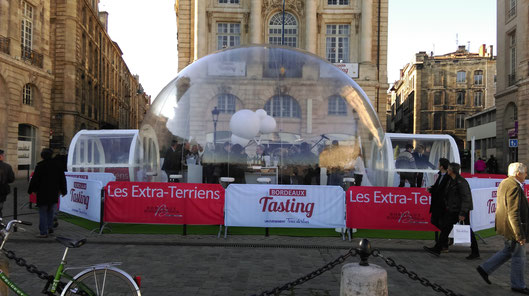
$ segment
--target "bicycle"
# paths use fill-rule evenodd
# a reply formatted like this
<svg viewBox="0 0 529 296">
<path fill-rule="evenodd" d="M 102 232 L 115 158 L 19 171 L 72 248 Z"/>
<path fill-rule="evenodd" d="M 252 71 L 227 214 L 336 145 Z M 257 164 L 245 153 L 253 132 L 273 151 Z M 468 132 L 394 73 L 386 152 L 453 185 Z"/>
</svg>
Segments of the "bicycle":
<svg viewBox="0 0 529 296">
<path fill-rule="evenodd" d="M 17 259 L 12 251 L 8 251 L 4 249 L 4 245 L 17 224 L 30 225 L 33 223 L 19 220 L 11 220 L 0 231 L 2 238 L 2 242 L 0 246 L 0 250 L 10 259 L 16 258 L 19 265 L 24 266 L 31 272 L 39 274 L 39 278 L 48 279 L 42 291 L 43 294 L 50 295 L 73 296 L 77 295 L 88 296 L 110 296 L 116 295 L 141 296 L 140 288 L 136 282 L 129 274 L 115 266 L 122 264 L 118 262 L 103 263 L 94 265 L 77 267 L 66 267 L 66 256 L 70 248 L 78 248 L 86 243 L 86 239 L 76 240 L 63 237 L 58 237 L 55 239 L 66 247 L 60 263 L 56 271 L 54 276 L 48 275 L 44 272 L 38 271 L 34 265 L 27 265 L 21 257 Z M 0 269 L 0 280 L 18 296 L 29 296 L 7 277 L 4 272 Z M 77 275 L 71 276 L 68 271 L 82 269 Z M 60 281 L 65 278 L 68 282 Z M 24 262 L 22 264 L 18 262 L 19 260 Z"/>
</svg>

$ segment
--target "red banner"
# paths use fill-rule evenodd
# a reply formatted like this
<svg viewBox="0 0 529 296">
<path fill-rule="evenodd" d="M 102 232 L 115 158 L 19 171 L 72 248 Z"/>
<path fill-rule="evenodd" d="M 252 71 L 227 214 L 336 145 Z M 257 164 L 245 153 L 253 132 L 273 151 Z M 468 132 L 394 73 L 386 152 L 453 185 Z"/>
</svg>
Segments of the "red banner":
<svg viewBox="0 0 529 296">
<path fill-rule="evenodd" d="M 426 231 L 438 231 L 436 227 L 430 224 L 430 216 L 429 212 L 430 204 L 430 195 L 425 188 L 383 187 L 374 187 L 352 186 L 346 193 L 346 224 L 348 228 L 371 229 L 403 230 Z"/>
<path fill-rule="evenodd" d="M 474 174 L 463 172 L 461 172 L 461 176 L 465 178 L 465 179 L 470 178 L 479 178 L 498 179 L 503 179 L 507 178 L 507 175 L 499 174 L 488 174 L 478 173 Z"/>
<path fill-rule="evenodd" d="M 104 221 L 114 223 L 173 224 L 208 225 L 217 225 L 224 224 L 224 208 L 225 192 L 223 187 L 218 184 L 167 183 L 143 182 L 109 182 L 105 188 L 106 192 L 104 204 Z"/>
</svg>

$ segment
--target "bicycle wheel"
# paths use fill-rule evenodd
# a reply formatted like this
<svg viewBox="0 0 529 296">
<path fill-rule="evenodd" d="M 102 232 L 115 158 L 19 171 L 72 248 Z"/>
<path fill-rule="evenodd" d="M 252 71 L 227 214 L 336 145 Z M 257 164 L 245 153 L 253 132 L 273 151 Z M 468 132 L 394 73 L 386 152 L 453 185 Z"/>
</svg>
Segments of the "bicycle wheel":
<svg viewBox="0 0 529 296">
<path fill-rule="evenodd" d="M 67 284 L 61 295 L 68 296 L 75 296 L 79 295 L 86 296 L 90 295 L 99 296 L 141 296 L 140 290 L 132 278 L 122 270 L 112 267 L 107 268 L 95 268 L 83 271 L 74 277 L 74 279 Z"/>
</svg>

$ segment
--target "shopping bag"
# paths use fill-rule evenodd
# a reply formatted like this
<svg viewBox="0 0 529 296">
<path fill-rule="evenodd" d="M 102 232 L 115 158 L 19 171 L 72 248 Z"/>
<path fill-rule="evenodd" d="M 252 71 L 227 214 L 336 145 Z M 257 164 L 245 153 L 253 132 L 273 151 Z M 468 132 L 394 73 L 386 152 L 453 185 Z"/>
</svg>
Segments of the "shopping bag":
<svg viewBox="0 0 529 296">
<path fill-rule="evenodd" d="M 470 225 L 462 225 L 458 223 L 454 225 L 453 230 L 454 234 L 453 235 L 454 241 L 454 245 L 461 246 L 470 246 L 471 244 Z"/>
</svg>

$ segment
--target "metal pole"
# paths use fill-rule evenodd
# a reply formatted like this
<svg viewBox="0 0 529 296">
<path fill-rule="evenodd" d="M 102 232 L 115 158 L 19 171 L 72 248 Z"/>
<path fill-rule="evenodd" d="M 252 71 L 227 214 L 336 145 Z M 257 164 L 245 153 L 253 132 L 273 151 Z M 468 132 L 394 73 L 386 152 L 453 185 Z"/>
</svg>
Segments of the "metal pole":
<svg viewBox="0 0 529 296">
<path fill-rule="evenodd" d="M 471 170 L 471 174 L 473 174 L 475 173 L 474 169 L 475 153 L 475 136 L 472 136 L 471 139 L 471 164 L 470 162 Z"/>
<path fill-rule="evenodd" d="M 100 204 L 101 202 L 100 211 L 100 234 L 102 234 L 104 226 L 103 215 L 104 217 L 104 206 L 105 188 L 101 189 L 101 195 Z"/>
<path fill-rule="evenodd" d="M 14 202 L 13 209 L 13 219 L 16 220 L 17 220 L 18 212 L 18 189 L 16 186 L 13 191 Z M 14 230 L 14 232 L 17 232 L 17 228 L 15 225 Z"/>
</svg>

